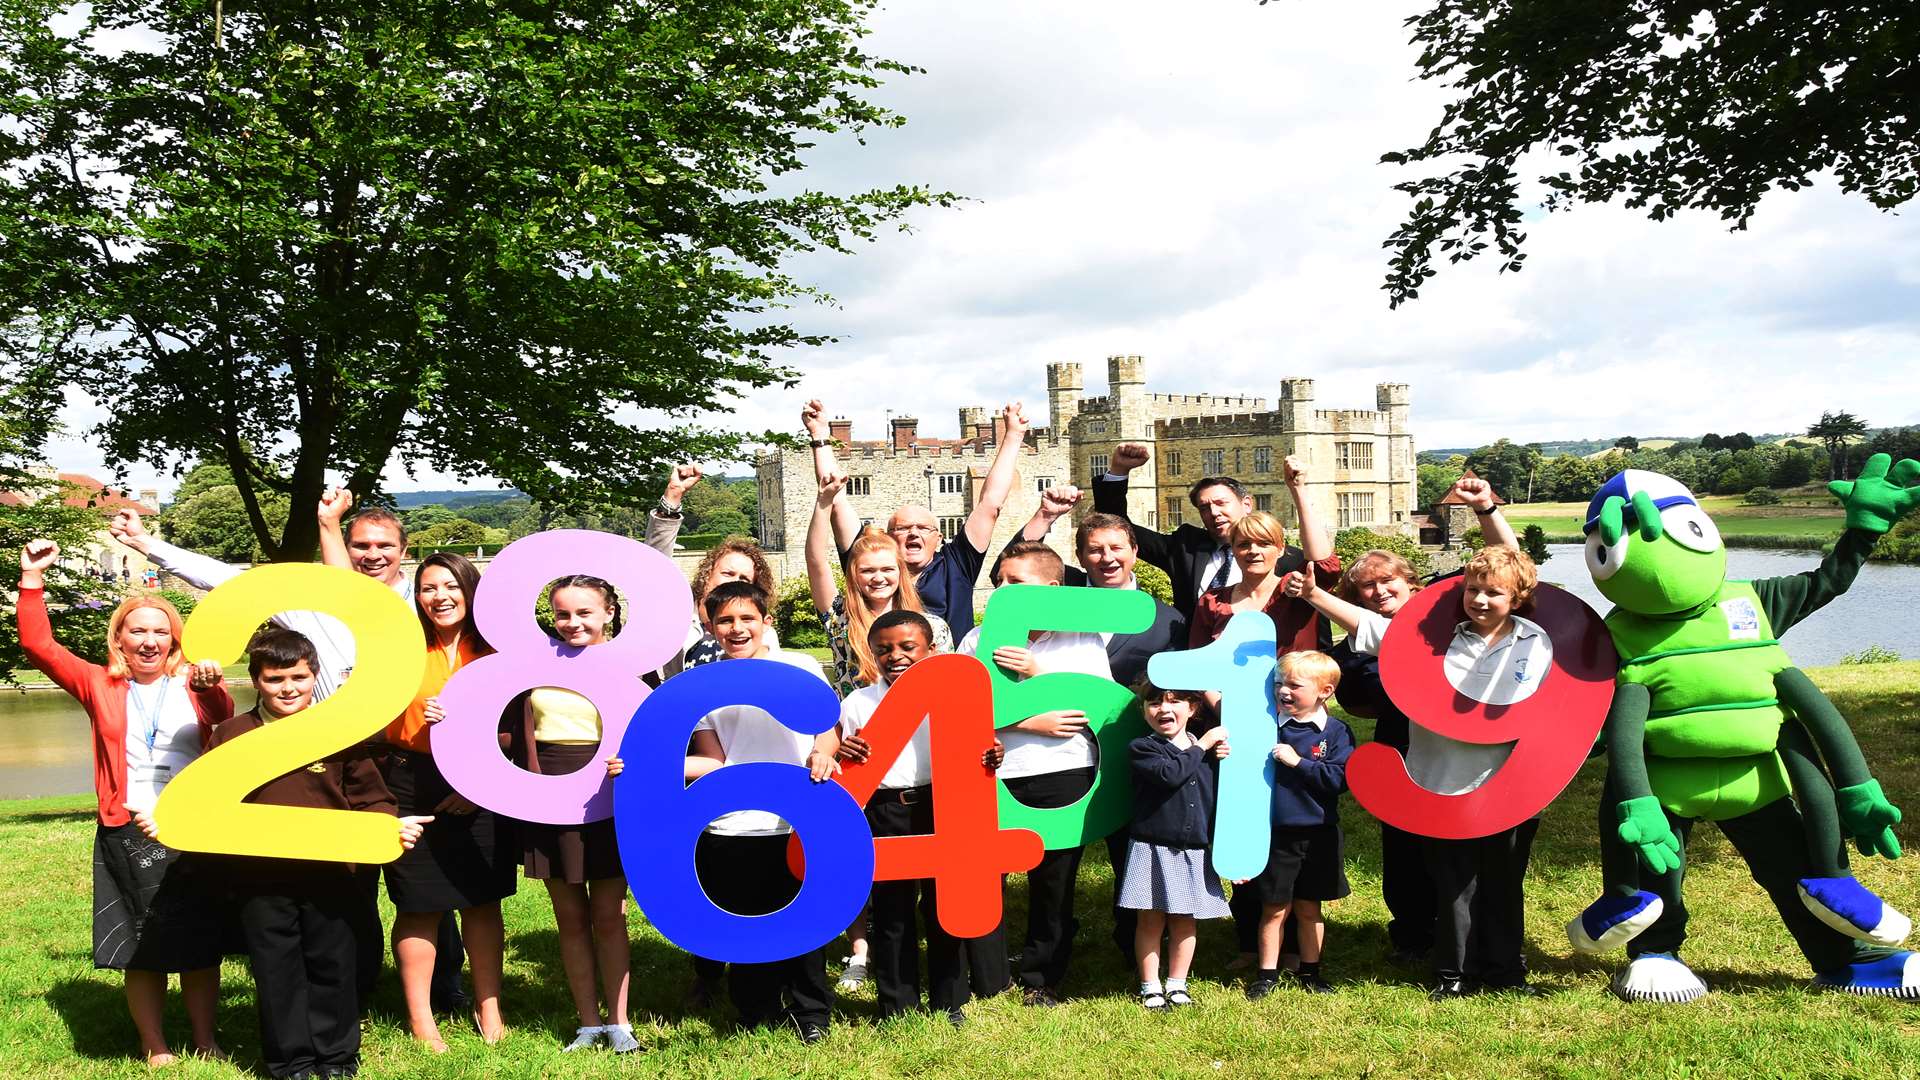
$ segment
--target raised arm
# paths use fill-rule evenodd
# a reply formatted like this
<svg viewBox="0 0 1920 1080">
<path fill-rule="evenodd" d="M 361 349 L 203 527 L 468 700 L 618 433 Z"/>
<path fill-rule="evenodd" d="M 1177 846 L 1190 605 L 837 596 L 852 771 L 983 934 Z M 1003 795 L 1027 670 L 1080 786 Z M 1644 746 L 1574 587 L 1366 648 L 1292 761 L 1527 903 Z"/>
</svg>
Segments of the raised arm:
<svg viewBox="0 0 1920 1080">
<path fill-rule="evenodd" d="M 1062 517 L 1067 516 L 1083 497 L 1081 490 L 1071 485 L 1057 485 L 1042 492 L 1038 508 L 1023 528 L 1009 543 L 1043 541 L 1056 521 Z"/>
<path fill-rule="evenodd" d="M 1304 461 L 1293 455 L 1287 455 L 1283 461 L 1285 482 L 1296 509 L 1300 545 L 1307 563 L 1324 561 L 1334 554 L 1332 541 L 1321 527 L 1312 504 L 1305 491 L 1307 473 Z"/>
<path fill-rule="evenodd" d="M 699 482 L 703 475 L 698 466 L 690 463 L 675 465 L 670 475 L 659 506 L 649 512 L 645 544 L 666 555 L 672 557 L 674 544 L 683 522 L 682 508 L 686 492 Z"/>
<path fill-rule="evenodd" d="M 1834 547 L 1817 568 L 1803 573 L 1753 581 L 1752 585 L 1767 614 L 1776 637 L 1847 590 L 1879 538 L 1896 522 L 1920 505 L 1920 463 L 1908 458 L 1894 465 L 1888 454 L 1875 454 L 1867 460 L 1856 480 L 1831 482 L 1828 489 L 1841 500 L 1846 511 L 1845 528 Z"/>
<path fill-rule="evenodd" d="M 966 520 L 964 529 L 967 539 L 975 550 L 985 552 L 1000 512 L 1011 490 L 1018 469 L 1019 459 L 1029 424 L 1018 401 L 1005 405 L 1002 412 L 1004 430 L 981 491 L 980 498 Z"/>
<path fill-rule="evenodd" d="M 16 609 L 17 627 L 21 646 L 32 665 L 89 708 L 94 665 L 72 653 L 54 638 L 44 598 L 44 573 L 58 561 L 60 549 L 52 540 L 36 539 L 24 546 L 20 557 L 21 573 Z"/>
<path fill-rule="evenodd" d="M 1517 536 L 1496 505 L 1493 490 L 1487 481 L 1472 477 L 1464 477 L 1456 481 L 1451 492 L 1474 512 L 1481 528 L 1484 543 L 1488 546 L 1501 546 L 1518 549 L 1519 543 Z"/>
<path fill-rule="evenodd" d="M 823 614 L 830 612 L 839 591 L 835 579 L 836 554 L 830 519 L 835 504 L 844 501 L 841 493 L 846 481 L 846 475 L 835 471 L 820 482 L 814 510 L 811 516 L 806 540 L 805 555 L 809 586 L 815 609 Z"/>
<path fill-rule="evenodd" d="M 823 482 L 838 471 L 833 442 L 822 402 L 818 398 L 807 401 L 802 414 L 803 427 L 807 432 L 812 450 L 816 482 Z M 847 550 L 859 534 L 859 518 L 847 500 L 841 499 L 833 508 L 831 521 L 834 543 L 839 551 Z"/>
<path fill-rule="evenodd" d="M 1109 471 L 1106 475 L 1093 478 L 1094 511 L 1114 514 L 1128 520 L 1134 530 L 1140 559 L 1171 574 L 1173 548 L 1170 531 L 1164 532 L 1149 529 L 1131 519 L 1127 508 L 1128 473 L 1150 460 L 1150 449 L 1143 443 L 1121 443 L 1115 446 L 1110 456 Z"/>
<path fill-rule="evenodd" d="M 324 492 L 316 509 L 321 560 L 324 565 L 346 569 L 353 569 L 342 529 L 342 520 L 354 501 L 352 493 L 344 487 L 334 487 Z"/>
<path fill-rule="evenodd" d="M 117 512 L 108 529 L 116 540 L 141 553 L 161 568 L 196 588 L 209 591 L 243 572 L 247 567 L 234 566 L 206 556 L 191 552 L 162 541 L 147 531 L 137 512 L 130 509 Z"/>
</svg>

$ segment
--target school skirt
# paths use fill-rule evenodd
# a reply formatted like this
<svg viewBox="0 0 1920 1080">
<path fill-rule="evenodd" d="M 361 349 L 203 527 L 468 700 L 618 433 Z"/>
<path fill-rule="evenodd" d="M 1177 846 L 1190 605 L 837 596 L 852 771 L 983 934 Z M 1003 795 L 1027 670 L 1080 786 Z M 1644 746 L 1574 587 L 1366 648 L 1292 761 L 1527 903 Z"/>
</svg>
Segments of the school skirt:
<svg viewBox="0 0 1920 1080">
<path fill-rule="evenodd" d="M 222 955 L 223 907 L 192 855 L 175 850 L 145 836 L 130 822 L 117 826 L 97 825 L 93 854 L 93 962 L 96 969 L 183 972 L 217 966 Z"/>
<path fill-rule="evenodd" d="M 577 884 L 623 876 L 613 821 L 611 817 L 580 825 L 560 825 L 523 821 L 517 826 L 522 842 L 522 863 L 527 879 L 556 880 Z M 590 764 L 598 752 L 598 744 L 582 744 L 537 742 L 537 752 L 541 773 L 549 775 L 567 774 Z"/>
<path fill-rule="evenodd" d="M 1121 908 L 1156 911 L 1202 918 L 1221 918 L 1230 914 L 1228 903 L 1217 876 L 1210 866 L 1206 848 L 1177 848 L 1129 839 L 1116 905 Z"/>
<path fill-rule="evenodd" d="M 437 812 L 435 808 L 453 791 L 428 753 L 394 748 L 387 756 L 382 772 L 401 816 L 433 815 L 436 820 L 426 825 L 416 846 L 385 866 L 388 894 L 398 912 L 439 912 L 491 905 L 516 892 L 516 864 L 511 822 L 482 807 L 469 815 Z"/>
</svg>

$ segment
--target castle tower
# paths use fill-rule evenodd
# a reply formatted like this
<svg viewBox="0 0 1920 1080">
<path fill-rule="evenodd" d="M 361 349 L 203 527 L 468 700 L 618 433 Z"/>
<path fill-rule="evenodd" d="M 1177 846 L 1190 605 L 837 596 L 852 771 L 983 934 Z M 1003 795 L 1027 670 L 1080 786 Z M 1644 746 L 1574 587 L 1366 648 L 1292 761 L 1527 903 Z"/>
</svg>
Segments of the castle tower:
<svg viewBox="0 0 1920 1080">
<path fill-rule="evenodd" d="M 1117 426 L 1113 433 L 1117 440 L 1152 440 L 1152 418 L 1145 384 L 1144 363 L 1139 355 L 1125 356 L 1109 356 L 1108 361 L 1109 396 L 1117 419 Z"/>
<path fill-rule="evenodd" d="M 1381 383 L 1376 385 L 1376 396 L 1377 410 L 1389 416 L 1389 431 L 1395 435 L 1407 432 L 1410 408 L 1410 387 L 1403 383 Z"/>
<path fill-rule="evenodd" d="M 1059 362 L 1047 364 L 1048 396 L 1052 439 L 1059 442 L 1067 437 L 1068 426 L 1078 412 L 1081 395 L 1084 387 L 1082 365 L 1076 362 Z"/>
<path fill-rule="evenodd" d="M 1281 396 L 1278 409 L 1282 431 L 1289 433 L 1311 430 L 1314 407 L 1314 381 L 1310 378 L 1291 378 L 1281 380 Z"/>
</svg>

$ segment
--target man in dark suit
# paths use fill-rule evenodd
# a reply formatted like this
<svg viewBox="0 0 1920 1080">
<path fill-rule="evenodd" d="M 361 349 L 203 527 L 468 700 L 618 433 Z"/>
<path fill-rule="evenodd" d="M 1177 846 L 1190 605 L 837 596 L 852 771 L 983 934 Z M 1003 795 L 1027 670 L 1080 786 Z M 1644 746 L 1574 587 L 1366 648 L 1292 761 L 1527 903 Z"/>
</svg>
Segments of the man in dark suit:
<svg viewBox="0 0 1920 1080">
<path fill-rule="evenodd" d="M 1134 528 L 1122 516 L 1097 512 L 1086 517 L 1076 531 L 1076 551 L 1083 568 L 1066 567 L 1067 585 L 1103 588 L 1139 589 L 1134 567 L 1140 553 Z M 1187 617 L 1156 598 L 1154 624 L 1144 632 L 1103 634 L 1114 681 L 1130 688 L 1145 676 L 1150 658 L 1159 653 L 1186 648 L 1188 638 Z M 1132 965 L 1136 911 L 1118 906 L 1117 897 L 1128 844 L 1127 830 L 1121 827 L 1106 839 L 1115 878 L 1114 939 L 1126 965 Z M 1044 539 L 1055 521 L 1069 513 L 1083 496 L 1077 488 L 1062 485 L 1043 492 L 1038 511 L 1008 545 Z"/>
<path fill-rule="evenodd" d="M 1235 523 L 1255 508 L 1251 493 L 1237 479 L 1210 475 L 1193 484 L 1188 499 L 1200 514 L 1202 526 L 1183 523 L 1168 534 L 1133 525 L 1139 557 L 1167 572 L 1172 583 L 1173 605 L 1184 618 L 1190 619 L 1199 596 L 1208 590 L 1236 583 L 1241 575 L 1227 540 Z M 1121 443 L 1111 453 L 1108 474 L 1093 481 L 1095 511 L 1127 518 L 1127 473 L 1149 461 L 1150 451 L 1143 443 Z M 1305 559 L 1295 546 L 1286 547 L 1274 572 L 1284 574 L 1298 569 Z"/>
</svg>

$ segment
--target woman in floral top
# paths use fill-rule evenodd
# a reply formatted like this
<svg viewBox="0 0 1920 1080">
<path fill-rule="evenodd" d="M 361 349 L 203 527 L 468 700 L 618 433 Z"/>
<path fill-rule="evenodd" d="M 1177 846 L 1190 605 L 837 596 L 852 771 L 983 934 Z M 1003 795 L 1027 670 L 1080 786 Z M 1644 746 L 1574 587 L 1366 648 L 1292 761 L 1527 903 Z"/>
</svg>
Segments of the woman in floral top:
<svg viewBox="0 0 1920 1080">
<path fill-rule="evenodd" d="M 898 545 L 889 535 L 874 530 L 863 533 L 848 550 L 845 572 L 849 593 L 841 593 L 836 581 L 829 511 L 845 485 L 846 475 L 835 473 L 822 482 L 808 533 L 807 566 L 812 598 L 826 628 L 833 657 L 828 679 L 840 697 L 878 681 L 878 670 L 867 644 L 867 628 L 875 618 L 893 609 L 926 613 L 909 573 L 904 572 Z M 929 615 L 928 620 L 934 629 L 934 652 L 952 652 L 951 630 L 943 619 Z"/>
</svg>

